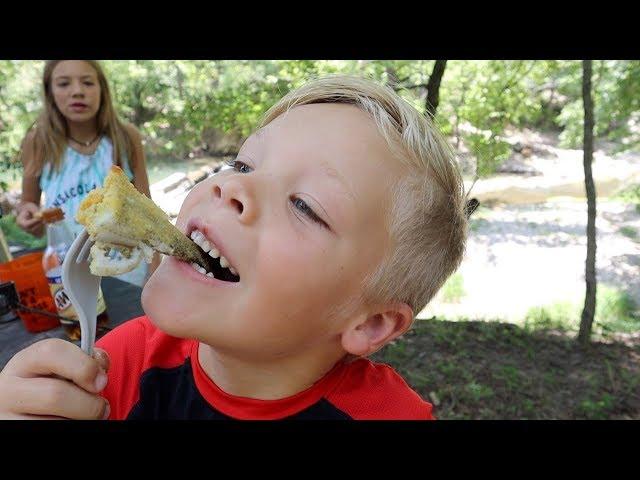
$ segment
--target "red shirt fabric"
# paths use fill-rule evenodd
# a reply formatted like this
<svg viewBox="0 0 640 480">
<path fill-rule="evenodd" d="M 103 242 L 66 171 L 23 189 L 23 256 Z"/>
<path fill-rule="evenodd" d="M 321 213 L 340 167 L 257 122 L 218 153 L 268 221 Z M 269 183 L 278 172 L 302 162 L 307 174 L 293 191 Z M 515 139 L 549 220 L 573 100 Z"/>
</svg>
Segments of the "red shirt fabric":
<svg viewBox="0 0 640 480">
<path fill-rule="evenodd" d="M 230 395 L 219 388 L 204 372 L 198 359 L 198 341 L 173 337 L 156 328 L 145 315 L 126 322 L 100 339 L 95 346 L 107 351 L 110 357 L 109 382 L 101 394 L 110 402 L 110 419 L 224 419 L 247 420 L 312 419 L 373 420 L 433 420 L 431 404 L 423 400 L 390 366 L 373 362 L 367 359 L 358 359 L 349 363 L 341 362 L 309 388 L 295 395 L 277 400 L 261 400 Z"/>
</svg>

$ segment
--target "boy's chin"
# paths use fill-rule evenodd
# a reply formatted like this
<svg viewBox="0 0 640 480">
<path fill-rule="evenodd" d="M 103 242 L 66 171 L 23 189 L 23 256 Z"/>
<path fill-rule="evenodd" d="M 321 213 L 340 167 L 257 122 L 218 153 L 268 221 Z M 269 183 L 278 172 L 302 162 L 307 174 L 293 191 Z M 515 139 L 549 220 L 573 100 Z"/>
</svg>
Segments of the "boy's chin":
<svg viewBox="0 0 640 480">
<path fill-rule="evenodd" d="M 178 311 L 175 307 L 175 298 L 172 305 L 162 300 L 158 301 L 152 290 L 145 287 L 142 296 L 141 301 L 144 312 L 152 324 L 160 330 L 171 336 L 179 338 L 188 338 L 193 337 L 194 333 L 189 327 L 185 320 L 186 318 L 183 312 Z"/>
<path fill-rule="evenodd" d="M 145 313 L 149 318 L 152 323 L 160 329 L 172 335 L 178 336 L 176 330 L 177 325 L 184 316 L 185 311 L 182 311 L 180 299 L 176 298 L 172 293 L 171 283 L 167 276 L 162 274 L 162 265 L 160 265 L 147 281 L 143 289 L 141 297 L 141 304 Z"/>
<path fill-rule="evenodd" d="M 156 300 L 166 296 L 166 301 L 170 301 L 175 294 L 177 282 L 175 276 L 170 272 L 166 262 L 166 257 L 148 278 L 143 288 L 142 296 L 143 302 L 145 297 L 151 297 Z"/>
<path fill-rule="evenodd" d="M 151 323 L 168 335 L 180 338 L 197 338 L 199 334 L 198 326 L 203 323 L 198 317 L 197 312 L 193 312 L 193 306 L 183 299 L 176 290 L 176 279 L 164 273 L 162 263 L 150 277 L 144 286 L 141 297 L 141 303 L 144 311 Z"/>
</svg>

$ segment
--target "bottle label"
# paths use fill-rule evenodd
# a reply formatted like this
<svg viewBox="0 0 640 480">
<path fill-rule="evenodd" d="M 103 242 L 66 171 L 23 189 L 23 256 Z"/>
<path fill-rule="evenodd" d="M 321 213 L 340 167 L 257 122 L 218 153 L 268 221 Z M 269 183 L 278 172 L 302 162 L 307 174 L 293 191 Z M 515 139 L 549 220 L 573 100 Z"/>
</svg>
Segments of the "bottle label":
<svg viewBox="0 0 640 480">
<path fill-rule="evenodd" d="M 62 316 L 77 320 L 78 316 L 68 296 L 65 292 L 61 276 L 61 267 L 56 267 L 46 273 L 46 275 L 52 296 L 59 314 Z M 97 308 L 96 315 L 102 314 L 106 309 L 106 305 L 101 288 L 99 287 L 97 299 Z M 69 324 L 70 323 L 60 318 L 61 323 Z"/>
<path fill-rule="evenodd" d="M 78 319 L 77 313 L 64 289 L 61 274 L 61 267 L 57 267 L 45 273 L 46 275 L 50 290 L 56 306 L 58 313 L 62 316 L 76 320 Z M 71 323 L 60 318 L 60 323 L 67 324 Z"/>
<path fill-rule="evenodd" d="M 106 306 L 101 288 L 102 287 L 99 287 L 97 301 L 97 315 L 99 315 L 106 311 Z"/>
</svg>

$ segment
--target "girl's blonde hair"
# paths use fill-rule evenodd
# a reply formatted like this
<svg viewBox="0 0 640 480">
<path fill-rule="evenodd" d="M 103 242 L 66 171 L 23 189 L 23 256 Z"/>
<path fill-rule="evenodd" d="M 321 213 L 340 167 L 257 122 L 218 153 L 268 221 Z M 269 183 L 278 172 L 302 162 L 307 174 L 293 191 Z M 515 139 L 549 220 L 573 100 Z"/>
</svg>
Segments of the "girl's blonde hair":
<svg viewBox="0 0 640 480">
<path fill-rule="evenodd" d="M 52 91 L 52 73 L 55 68 L 62 60 L 50 60 L 45 63 L 42 80 L 43 109 L 30 130 L 34 132 L 33 137 L 35 151 L 38 152 L 37 165 L 33 166 L 35 170 L 40 170 L 45 162 L 51 162 L 55 170 L 59 169 L 62 161 L 62 156 L 68 144 L 68 128 L 66 119 L 56 106 Z M 133 157 L 134 146 L 132 138 L 124 125 L 119 119 L 114 108 L 108 82 L 99 61 L 85 60 L 96 72 L 101 92 L 100 105 L 96 115 L 97 123 L 97 132 L 110 138 L 113 146 L 113 160 L 115 165 L 122 166 L 123 153 L 131 161 Z"/>
<path fill-rule="evenodd" d="M 392 244 L 381 264 L 364 279 L 362 300 L 366 302 L 406 302 L 417 313 L 424 308 L 459 265 L 464 254 L 467 232 L 464 185 L 453 150 L 429 118 L 421 114 L 391 89 L 364 78 L 349 76 L 332 76 L 314 80 L 290 92 L 265 113 L 262 127 L 295 106 L 322 103 L 341 103 L 355 105 L 371 115 L 389 146 L 395 158 L 405 166 L 407 174 L 394 186 L 387 222 Z"/>
</svg>

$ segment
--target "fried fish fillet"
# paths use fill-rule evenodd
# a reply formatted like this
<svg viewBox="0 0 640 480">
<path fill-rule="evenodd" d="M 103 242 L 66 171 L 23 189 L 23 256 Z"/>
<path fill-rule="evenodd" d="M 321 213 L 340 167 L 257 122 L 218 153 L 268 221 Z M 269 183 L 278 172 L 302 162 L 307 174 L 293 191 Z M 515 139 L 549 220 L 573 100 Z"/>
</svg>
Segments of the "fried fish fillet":
<svg viewBox="0 0 640 480">
<path fill-rule="evenodd" d="M 104 276 L 117 275 L 133 270 L 143 259 L 150 263 L 154 250 L 190 263 L 196 263 L 209 271 L 213 260 L 190 239 L 171 224 L 167 215 L 150 199 L 137 190 L 119 167 L 113 166 L 106 178 L 102 187 L 91 191 L 81 203 L 76 216 L 77 221 L 85 227 L 90 237 L 95 243 L 91 249 L 90 271 L 95 275 Z"/>
</svg>

